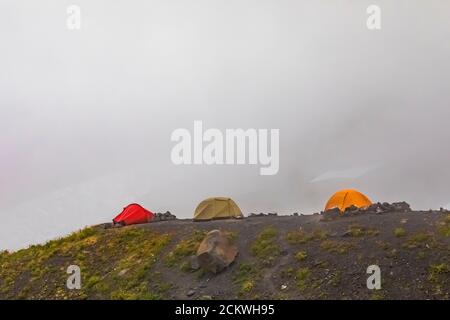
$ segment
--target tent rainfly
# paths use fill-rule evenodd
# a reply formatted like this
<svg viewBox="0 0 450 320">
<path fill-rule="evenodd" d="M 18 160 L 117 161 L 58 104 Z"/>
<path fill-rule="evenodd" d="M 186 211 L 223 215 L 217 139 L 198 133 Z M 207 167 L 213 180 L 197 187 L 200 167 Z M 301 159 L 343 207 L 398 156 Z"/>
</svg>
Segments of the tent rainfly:
<svg viewBox="0 0 450 320">
<path fill-rule="evenodd" d="M 121 213 L 116 216 L 113 220 L 114 225 L 115 224 L 129 225 L 136 224 L 140 224 L 150 222 L 154 218 L 154 214 L 148 210 L 142 207 L 141 205 L 133 203 L 125 207 Z"/>
<path fill-rule="evenodd" d="M 326 204 L 325 211 L 335 208 L 339 208 L 340 211 L 344 213 L 345 209 L 353 205 L 359 208 L 369 207 L 372 203 L 369 198 L 360 192 L 356 190 L 352 189 L 345 189 L 339 191 L 332 195 Z"/>
<path fill-rule="evenodd" d="M 240 209 L 237 205 L 231 198 L 221 197 L 214 197 L 203 200 L 197 207 L 195 211 L 194 217 L 194 221 L 201 221 L 218 219 L 235 218 L 241 218 L 243 217 L 242 213 Z"/>
</svg>

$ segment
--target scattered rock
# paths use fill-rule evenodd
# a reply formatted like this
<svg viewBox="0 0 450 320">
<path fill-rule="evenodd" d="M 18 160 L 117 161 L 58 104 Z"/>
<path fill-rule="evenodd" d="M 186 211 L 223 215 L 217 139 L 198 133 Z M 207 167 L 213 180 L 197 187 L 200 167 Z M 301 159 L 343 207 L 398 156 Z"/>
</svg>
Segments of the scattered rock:
<svg viewBox="0 0 450 320">
<path fill-rule="evenodd" d="M 353 206 L 347 207 L 342 214 L 339 209 L 335 208 L 322 212 L 322 221 L 334 220 L 340 217 L 346 217 L 355 215 L 366 214 L 382 214 L 390 212 L 410 212 L 412 211 L 409 204 L 405 202 L 396 202 L 391 204 L 386 202 L 382 203 L 377 202 L 365 208 L 360 208 Z"/>
<path fill-rule="evenodd" d="M 334 209 L 327 210 L 324 212 L 322 212 L 322 221 L 333 220 L 340 217 L 341 216 L 341 212 L 339 208 L 332 208 Z"/>
<path fill-rule="evenodd" d="M 190 267 L 192 271 L 196 271 L 196 270 L 200 269 L 200 267 L 197 256 L 193 255 L 191 257 L 190 255 L 189 261 Z"/>
<path fill-rule="evenodd" d="M 294 216 L 299 216 L 298 212 L 294 212 L 293 215 Z"/>
<path fill-rule="evenodd" d="M 194 294 L 195 296 L 196 291 L 192 290 L 189 290 L 186 295 L 189 297 L 193 296 Z"/>
<path fill-rule="evenodd" d="M 345 237 L 351 237 L 352 235 L 352 234 L 351 230 L 348 230 L 346 231 L 340 236 Z"/>
<path fill-rule="evenodd" d="M 407 212 L 411 212 L 412 210 L 409 204 L 403 201 L 404 202 L 397 202 L 392 204 L 392 205 L 395 209 L 397 211 Z"/>
<path fill-rule="evenodd" d="M 250 212 L 249 217 L 258 217 L 265 216 L 265 214 L 263 213 L 258 213 L 260 214 L 255 213 L 251 213 Z"/>
<path fill-rule="evenodd" d="M 278 216 L 278 213 L 267 213 L 267 214 L 260 212 L 262 213 L 256 214 L 258 213 L 251 213 L 250 212 L 249 217 L 261 217 L 274 216 Z"/>
<path fill-rule="evenodd" d="M 346 208 L 345 209 L 344 214 L 349 215 L 356 215 L 360 213 L 360 208 L 357 207 L 353 205 L 350 206 Z"/>
<path fill-rule="evenodd" d="M 167 211 L 164 213 L 156 213 L 154 217 L 151 222 L 166 221 L 174 220 L 178 218 L 174 215 L 169 212 L 171 211 Z"/>
<path fill-rule="evenodd" d="M 337 232 L 333 232 L 329 234 L 331 238 L 332 237 L 337 237 L 338 233 Z"/>
<path fill-rule="evenodd" d="M 366 213 L 379 214 L 396 211 L 399 212 L 410 212 L 411 210 L 410 206 L 408 203 L 404 202 L 396 202 L 391 204 L 386 202 L 382 203 L 375 203 L 371 205 L 367 208 L 362 210 Z"/>
<path fill-rule="evenodd" d="M 236 246 L 232 245 L 226 234 L 219 230 L 213 230 L 208 233 L 199 246 L 197 253 L 197 260 L 200 267 L 205 270 L 216 274 L 230 265 L 235 259 L 238 253 L 238 250 Z"/>
<path fill-rule="evenodd" d="M 123 276 L 130 270 L 128 268 L 126 269 L 121 270 L 118 274 L 118 276 Z"/>
<path fill-rule="evenodd" d="M 113 228 L 113 223 L 105 223 L 99 226 L 103 227 L 104 229 L 108 229 Z"/>
<path fill-rule="evenodd" d="M 117 223 L 112 223 L 111 226 L 111 228 L 120 228 L 125 226 L 124 222 L 122 221 Z"/>
</svg>

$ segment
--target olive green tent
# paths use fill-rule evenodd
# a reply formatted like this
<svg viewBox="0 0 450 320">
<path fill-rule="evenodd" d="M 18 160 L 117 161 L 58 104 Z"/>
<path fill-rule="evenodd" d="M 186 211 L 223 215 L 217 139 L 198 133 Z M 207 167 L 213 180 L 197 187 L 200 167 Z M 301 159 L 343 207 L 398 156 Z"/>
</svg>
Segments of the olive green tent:
<svg viewBox="0 0 450 320">
<path fill-rule="evenodd" d="M 195 211 L 194 217 L 194 221 L 211 220 L 215 219 L 234 218 L 241 218 L 243 217 L 242 213 L 240 209 L 232 199 L 223 197 L 214 197 L 206 199 L 200 203 L 197 207 Z"/>
</svg>

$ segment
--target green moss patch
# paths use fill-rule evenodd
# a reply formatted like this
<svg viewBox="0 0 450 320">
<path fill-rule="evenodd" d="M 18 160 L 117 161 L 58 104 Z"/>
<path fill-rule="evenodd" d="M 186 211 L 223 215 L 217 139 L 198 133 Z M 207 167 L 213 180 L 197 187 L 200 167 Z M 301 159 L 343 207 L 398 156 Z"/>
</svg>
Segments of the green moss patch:
<svg viewBox="0 0 450 320">
<path fill-rule="evenodd" d="M 280 253 L 280 249 L 277 243 L 278 232 L 273 226 L 269 226 L 264 229 L 259 233 L 257 237 L 253 242 L 250 249 L 253 256 L 261 260 L 265 264 L 271 264 L 276 258 Z"/>
<path fill-rule="evenodd" d="M 202 241 L 206 237 L 206 232 L 199 230 L 195 230 L 190 236 L 186 238 L 181 240 L 175 247 L 165 258 L 165 263 L 168 267 L 172 267 L 177 266 L 183 271 L 187 271 L 191 270 L 187 268 L 187 258 L 193 255 L 195 255 Z"/>
<path fill-rule="evenodd" d="M 399 227 L 394 229 L 394 233 L 395 237 L 404 237 L 406 234 L 406 232 L 404 228 Z"/>
<path fill-rule="evenodd" d="M 353 248 L 354 246 L 352 243 L 341 241 L 325 240 L 320 244 L 320 248 L 325 251 L 332 253 L 341 254 L 345 254 L 349 252 L 349 250 Z"/>
<path fill-rule="evenodd" d="M 328 237 L 328 233 L 326 231 L 318 229 L 314 230 L 311 232 L 307 232 L 301 229 L 299 230 L 292 231 L 287 233 L 286 238 L 287 242 L 293 245 L 298 244 L 303 244 L 316 240 L 323 240 L 327 238 Z"/>
<path fill-rule="evenodd" d="M 253 265 L 246 263 L 241 263 L 238 267 L 233 273 L 233 284 L 237 285 L 237 289 L 239 297 L 248 297 L 253 291 L 257 282 L 260 277 L 260 273 L 258 270 L 258 268 Z"/>
<path fill-rule="evenodd" d="M 450 214 L 447 214 L 438 227 L 438 230 L 441 235 L 445 237 L 450 237 Z"/>
<path fill-rule="evenodd" d="M 362 226 L 358 224 L 352 224 L 353 225 L 350 225 L 348 231 L 347 229 L 346 235 L 352 237 L 375 236 L 379 234 L 379 231 L 373 228 L 367 228 Z"/>
</svg>

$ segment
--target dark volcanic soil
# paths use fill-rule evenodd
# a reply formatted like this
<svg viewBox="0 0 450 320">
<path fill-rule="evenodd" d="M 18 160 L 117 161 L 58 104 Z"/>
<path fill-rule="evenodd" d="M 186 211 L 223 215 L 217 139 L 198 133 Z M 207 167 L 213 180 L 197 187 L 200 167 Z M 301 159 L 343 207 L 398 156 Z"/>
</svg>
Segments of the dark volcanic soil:
<svg viewBox="0 0 450 320">
<path fill-rule="evenodd" d="M 444 213 L 435 212 L 393 212 L 382 214 L 368 214 L 341 218 L 333 221 L 321 221 L 321 215 L 299 216 L 268 216 L 247 218 L 243 220 L 224 220 L 194 223 L 189 220 L 180 220 L 143 225 L 142 227 L 159 232 L 168 232 L 175 235 L 174 244 L 197 229 L 208 231 L 215 229 L 230 231 L 236 234 L 235 243 L 239 250 L 238 258 L 232 266 L 218 275 L 206 275 L 200 279 L 193 273 L 168 270 L 161 259 L 154 268 L 162 273 L 164 281 L 174 284 L 168 298 L 174 299 L 197 298 L 207 296 L 222 299 L 232 299 L 240 297 L 236 293 L 238 289 L 233 284 L 236 271 L 241 263 L 252 264 L 263 273 L 255 281 L 255 287 L 247 297 L 254 298 L 275 298 L 298 299 L 312 298 L 351 299 L 448 299 L 450 291 L 450 249 L 450 238 L 442 236 L 438 233 L 439 226 L 443 224 Z M 279 254 L 275 254 L 273 263 L 266 265 L 252 255 L 251 246 L 262 230 L 270 226 L 278 231 L 276 243 L 279 248 Z M 326 238 L 321 240 L 310 240 L 305 243 L 293 244 L 286 240 L 287 233 L 301 229 L 307 233 L 317 231 L 326 232 Z M 382 290 L 368 290 L 366 284 L 368 276 L 366 272 L 368 265 L 378 265 L 381 269 Z M 299 291 L 298 276 L 298 269 L 309 269 L 309 275 L 304 289 Z M 303 261 L 293 258 L 298 251 L 305 251 L 307 256 Z M 333 244 L 339 249 L 344 243 L 341 253 L 333 251 Z M 361 230 L 366 234 L 350 233 L 349 230 Z M 326 249 L 324 242 L 331 244 L 331 249 Z M 187 292 L 195 294 L 187 298 Z M 350 247 L 346 251 L 345 243 Z M 173 249 L 169 246 L 166 251 Z"/>
</svg>

